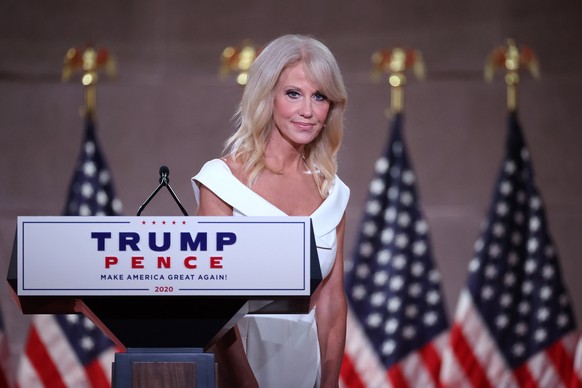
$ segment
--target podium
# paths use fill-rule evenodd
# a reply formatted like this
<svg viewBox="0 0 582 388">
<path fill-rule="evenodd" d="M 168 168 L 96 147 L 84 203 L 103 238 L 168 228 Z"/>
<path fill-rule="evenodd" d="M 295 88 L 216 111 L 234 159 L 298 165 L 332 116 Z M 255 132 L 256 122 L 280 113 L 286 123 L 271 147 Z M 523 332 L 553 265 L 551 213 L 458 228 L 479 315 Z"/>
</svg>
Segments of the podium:
<svg viewBox="0 0 582 388">
<path fill-rule="evenodd" d="M 112 379 L 113 387 L 187 386 L 210 387 L 216 384 L 214 355 L 206 351 L 245 314 L 271 313 L 275 314 L 308 313 L 311 294 L 322 279 L 310 219 L 306 217 L 20 217 L 7 278 L 16 301 L 24 314 L 85 314 L 125 352 L 116 353 Z"/>
</svg>

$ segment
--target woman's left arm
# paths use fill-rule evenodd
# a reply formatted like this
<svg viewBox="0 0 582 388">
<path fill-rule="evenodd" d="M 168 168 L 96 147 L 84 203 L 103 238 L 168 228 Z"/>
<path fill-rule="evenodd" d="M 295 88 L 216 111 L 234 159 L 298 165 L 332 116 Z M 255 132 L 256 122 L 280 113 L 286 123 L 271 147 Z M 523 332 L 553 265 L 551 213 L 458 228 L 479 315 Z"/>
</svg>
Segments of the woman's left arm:
<svg viewBox="0 0 582 388">
<path fill-rule="evenodd" d="M 321 355 L 322 368 L 321 387 L 337 387 L 344 350 L 346 331 L 347 303 L 344 289 L 343 250 L 346 218 L 345 213 L 337 228 L 337 255 L 331 273 L 322 283 L 316 298 L 316 316 Z"/>
</svg>

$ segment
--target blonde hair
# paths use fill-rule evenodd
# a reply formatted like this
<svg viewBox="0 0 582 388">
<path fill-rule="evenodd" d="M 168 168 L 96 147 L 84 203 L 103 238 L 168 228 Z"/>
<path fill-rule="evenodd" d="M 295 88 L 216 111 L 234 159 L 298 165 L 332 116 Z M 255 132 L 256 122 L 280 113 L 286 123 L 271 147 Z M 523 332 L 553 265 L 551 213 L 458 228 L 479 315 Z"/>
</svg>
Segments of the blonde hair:
<svg viewBox="0 0 582 388">
<path fill-rule="evenodd" d="M 299 62 L 303 64 L 309 82 L 316 86 L 320 92 L 328 98 L 330 107 L 325 126 L 313 142 L 305 146 L 303 156 L 310 171 L 318 177 L 316 181 L 322 197 L 327 197 L 337 170 L 337 156 L 343 137 L 344 112 L 347 102 L 347 94 L 341 73 L 333 55 L 325 45 L 312 37 L 301 35 L 284 35 L 272 41 L 263 49 L 250 68 L 248 78 L 239 107 L 234 116 L 236 131 L 226 142 L 223 155 L 228 155 L 242 162 L 244 170 L 248 173 L 247 185 L 252 186 L 265 168 L 265 149 L 270 130 L 273 126 L 274 89 L 281 74 L 286 68 Z"/>
</svg>

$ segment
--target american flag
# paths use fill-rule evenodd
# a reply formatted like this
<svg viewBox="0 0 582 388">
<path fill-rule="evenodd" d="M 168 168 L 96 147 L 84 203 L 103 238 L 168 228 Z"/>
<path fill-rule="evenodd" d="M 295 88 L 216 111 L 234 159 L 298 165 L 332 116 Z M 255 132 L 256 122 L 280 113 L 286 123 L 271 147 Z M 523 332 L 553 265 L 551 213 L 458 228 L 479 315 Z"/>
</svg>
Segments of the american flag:
<svg viewBox="0 0 582 388">
<path fill-rule="evenodd" d="M 116 352 L 121 351 L 91 321 L 82 315 L 39 315 L 33 317 L 18 372 L 17 383 L 21 388 L 38 387 L 109 387 L 111 383 L 111 366 Z M 99 147 L 92 118 L 86 117 L 85 132 L 81 151 L 72 180 L 64 214 L 70 216 L 113 215 L 121 215 L 121 203 L 115 196 L 112 179 L 104 157 Z"/>
<path fill-rule="evenodd" d="M 392 121 L 391 135 L 384 154 L 376 161 L 374 177 L 371 181 L 358 241 L 351 260 L 346 266 L 346 292 L 349 304 L 346 346 L 341 372 L 342 386 L 349 387 L 427 387 L 437 386 L 441 359 L 441 350 L 446 342 L 448 323 L 440 283 L 440 274 L 433 262 L 427 223 L 422 214 L 416 187 L 416 178 L 408 159 L 401 127 L 403 118 L 401 114 L 397 114 Z"/>
<path fill-rule="evenodd" d="M 568 295 L 561 278 L 558 255 L 549 233 L 542 199 L 534 181 L 534 174 L 528 150 L 515 111 L 510 114 L 505 158 L 502 162 L 493 194 L 493 199 L 480 238 L 476 241 L 474 257 L 469 264 L 468 280 L 459 300 L 450 336 L 450 342 L 443 359 L 442 382 L 444 386 L 462 387 L 566 387 L 571 380 L 576 326 Z"/>
</svg>

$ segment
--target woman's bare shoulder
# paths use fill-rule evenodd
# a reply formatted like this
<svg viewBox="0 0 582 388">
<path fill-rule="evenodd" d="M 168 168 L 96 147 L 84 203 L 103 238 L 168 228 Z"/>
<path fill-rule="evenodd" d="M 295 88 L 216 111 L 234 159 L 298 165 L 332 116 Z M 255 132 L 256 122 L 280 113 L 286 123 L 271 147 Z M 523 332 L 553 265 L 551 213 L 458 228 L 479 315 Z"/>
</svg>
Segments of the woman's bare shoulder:
<svg viewBox="0 0 582 388">
<path fill-rule="evenodd" d="M 240 158 L 236 159 L 233 155 L 228 155 L 221 158 L 226 164 L 229 168 L 232 174 L 239 180 L 243 182 L 246 180 L 246 176 L 244 167 L 243 163 Z"/>
</svg>

